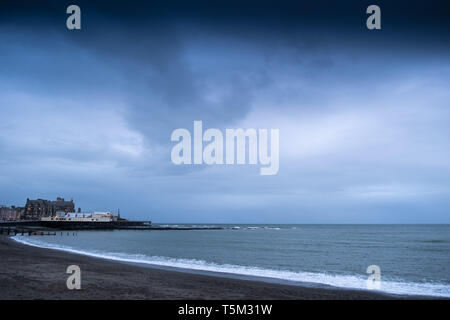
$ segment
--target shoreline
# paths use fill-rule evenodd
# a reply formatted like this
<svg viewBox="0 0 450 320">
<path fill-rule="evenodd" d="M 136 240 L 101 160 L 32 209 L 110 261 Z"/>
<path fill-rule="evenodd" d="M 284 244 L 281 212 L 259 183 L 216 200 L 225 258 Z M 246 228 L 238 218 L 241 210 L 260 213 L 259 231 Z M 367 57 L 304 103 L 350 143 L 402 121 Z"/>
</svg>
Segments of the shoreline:
<svg viewBox="0 0 450 320">
<path fill-rule="evenodd" d="M 5 236 L 0 236 L 0 300 L 11 299 L 80 299 L 141 299 L 172 300 L 210 299 L 223 300 L 262 300 L 323 299 L 435 299 L 435 297 L 396 295 L 384 293 L 324 286 L 311 286 L 306 283 L 297 284 L 283 283 L 269 279 L 262 279 L 209 272 L 200 272 L 178 268 L 170 268 L 154 265 L 142 265 L 111 260 L 21 244 Z M 66 283 L 68 276 L 65 269 L 70 265 L 79 265 L 81 269 L 81 290 L 67 290 Z"/>
</svg>

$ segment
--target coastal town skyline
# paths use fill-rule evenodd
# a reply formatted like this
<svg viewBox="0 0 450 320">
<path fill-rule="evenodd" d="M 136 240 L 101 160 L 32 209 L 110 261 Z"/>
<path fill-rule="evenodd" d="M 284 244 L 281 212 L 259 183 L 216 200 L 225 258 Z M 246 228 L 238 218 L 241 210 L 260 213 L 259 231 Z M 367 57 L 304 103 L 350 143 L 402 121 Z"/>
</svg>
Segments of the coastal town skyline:
<svg viewBox="0 0 450 320">
<path fill-rule="evenodd" d="M 119 208 L 115 214 L 110 210 L 104 212 L 100 212 L 96 210 L 82 210 L 81 206 L 77 206 L 73 198 L 66 200 L 62 197 L 56 197 L 56 200 L 49 200 L 40 198 L 32 199 L 27 198 L 24 206 L 18 205 L 8 205 L 0 204 L 0 221 L 5 222 L 18 222 L 39 221 L 45 218 L 50 218 L 51 221 L 55 218 L 64 219 L 64 217 L 71 218 L 71 214 L 75 218 L 85 218 L 85 216 L 90 216 L 95 214 L 100 215 L 115 215 L 120 220 L 120 210 Z"/>
</svg>

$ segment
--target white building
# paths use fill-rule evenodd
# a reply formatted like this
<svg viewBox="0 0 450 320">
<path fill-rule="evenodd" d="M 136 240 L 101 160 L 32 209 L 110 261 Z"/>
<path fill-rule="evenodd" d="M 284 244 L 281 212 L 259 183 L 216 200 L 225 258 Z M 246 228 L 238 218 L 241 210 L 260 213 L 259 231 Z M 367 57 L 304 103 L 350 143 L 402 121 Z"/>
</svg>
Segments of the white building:
<svg viewBox="0 0 450 320">
<path fill-rule="evenodd" d="M 117 216 L 110 212 L 103 212 L 83 213 L 79 213 L 71 212 L 67 213 L 62 211 L 57 211 L 54 217 L 42 217 L 40 221 L 56 221 L 79 222 L 108 222 L 117 221 Z"/>
</svg>

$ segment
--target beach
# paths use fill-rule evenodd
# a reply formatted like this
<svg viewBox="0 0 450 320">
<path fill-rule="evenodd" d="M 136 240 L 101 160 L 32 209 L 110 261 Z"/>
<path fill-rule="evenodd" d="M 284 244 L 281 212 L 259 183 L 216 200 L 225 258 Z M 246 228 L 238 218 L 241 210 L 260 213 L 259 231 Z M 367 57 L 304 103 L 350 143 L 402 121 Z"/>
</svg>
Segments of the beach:
<svg viewBox="0 0 450 320">
<path fill-rule="evenodd" d="M 290 299 L 395 299 L 408 298 L 407 296 L 391 295 L 361 290 L 350 290 L 329 288 L 312 288 L 304 286 L 279 284 L 257 281 L 234 279 L 218 276 L 197 274 L 139 266 L 101 259 L 54 250 L 39 248 L 20 244 L 5 236 L 0 236 L 0 299 L 58 299 L 159 299 L 163 300 L 182 299 L 250 299 Z M 81 290 L 68 290 L 66 284 L 68 276 L 65 269 L 70 265 L 78 265 L 81 269 Z"/>
</svg>

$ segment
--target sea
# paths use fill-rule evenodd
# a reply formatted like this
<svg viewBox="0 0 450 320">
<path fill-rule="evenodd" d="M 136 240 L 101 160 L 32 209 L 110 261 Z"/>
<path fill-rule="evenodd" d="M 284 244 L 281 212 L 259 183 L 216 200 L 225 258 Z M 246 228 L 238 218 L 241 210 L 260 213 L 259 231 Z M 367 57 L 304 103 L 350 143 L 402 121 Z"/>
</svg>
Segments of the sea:
<svg viewBox="0 0 450 320">
<path fill-rule="evenodd" d="M 161 227 L 171 227 L 175 230 L 128 230 L 64 232 L 55 236 L 14 236 L 15 240 L 25 244 L 151 267 L 174 268 L 196 273 L 218 274 L 222 276 L 317 287 L 334 287 L 350 289 L 375 290 L 393 294 L 450 297 L 450 225 L 270 225 L 248 224 L 230 225 L 208 224 L 160 224 Z M 177 230 L 184 227 L 224 228 L 220 230 Z M 378 286 L 373 286 L 374 277 L 372 273 L 377 267 L 379 271 Z"/>
</svg>

